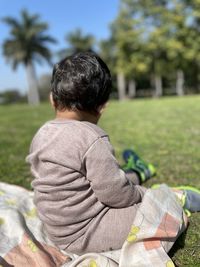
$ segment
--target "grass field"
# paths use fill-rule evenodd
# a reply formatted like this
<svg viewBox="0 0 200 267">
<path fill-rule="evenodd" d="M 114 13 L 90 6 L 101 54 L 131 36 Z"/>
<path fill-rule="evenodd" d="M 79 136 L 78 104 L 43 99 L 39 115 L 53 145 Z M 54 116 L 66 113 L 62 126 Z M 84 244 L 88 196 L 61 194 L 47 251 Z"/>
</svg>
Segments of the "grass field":
<svg viewBox="0 0 200 267">
<path fill-rule="evenodd" d="M 166 183 L 171 186 L 183 184 L 186 185 L 194 185 L 200 189 L 200 151 L 199 147 L 200 143 L 200 96 L 190 96 L 181 98 L 171 98 L 140 100 L 121 102 L 110 102 L 99 124 L 106 131 L 109 133 L 111 141 L 115 149 L 118 160 L 122 163 L 121 153 L 124 148 L 133 148 L 146 160 L 155 164 L 157 168 L 157 176 L 149 181 L 146 185 L 149 186 L 154 183 Z M 31 140 L 36 131 L 45 121 L 54 118 L 54 113 L 48 104 L 43 104 L 36 108 L 25 105 L 4 106 L 0 106 L 0 116 L 1 120 L 0 127 L 0 180 L 6 182 L 20 185 L 30 189 L 31 176 L 29 168 L 25 162 Z M 190 226 L 185 234 L 181 236 L 170 253 L 174 261 L 177 266 L 200 266 L 200 214 L 195 213 L 190 219 Z"/>
</svg>

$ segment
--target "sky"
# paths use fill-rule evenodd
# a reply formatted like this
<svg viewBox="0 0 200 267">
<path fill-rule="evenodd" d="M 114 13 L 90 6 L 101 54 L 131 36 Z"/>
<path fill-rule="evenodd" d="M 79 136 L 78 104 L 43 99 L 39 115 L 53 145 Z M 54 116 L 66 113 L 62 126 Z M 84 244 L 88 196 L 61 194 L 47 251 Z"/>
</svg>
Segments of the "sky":
<svg viewBox="0 0 200 267">
<path fill-rule="evenodd" d="M 27 89 L 27 83 L 25 69 L 20 65 L 15 73 L 2 54 L 2 44 L 5 39 L 9 37 L 9 27 L 2 22 L 2 17 L 11 16 L 16 18 L 20 18 L 20 11 L 23 9 L 27 9 L 32 14 L 36 13 L 40 15 L 42 21 L 47 22 L 49 25 L 48 33 L 53 37 L 57 39 L 57 44 L 51 45 L 49 46 L 54 53 L 66 47 L 65 37 L 68 33 L 73 31 L 78 28 L 81 28 L 84 34 L 93 34 L 97 40 L 99 40 L 108 38 L 110 33 L 109 28 L 110 23 L 116 18 L 119 6 L 119 0 L 103 0 L 99 1 L 89 0 L 14 0 L 10 1 L 6 0 L 0 0 L 0 78 L 0 91 L 4 91 L 6 89 L 19 89 L 23 94 Z M 38 76 L 51 72 L 51 68 L 44 62 L 41 66 L 36 65 L 36 71 Z"/>
</svg>

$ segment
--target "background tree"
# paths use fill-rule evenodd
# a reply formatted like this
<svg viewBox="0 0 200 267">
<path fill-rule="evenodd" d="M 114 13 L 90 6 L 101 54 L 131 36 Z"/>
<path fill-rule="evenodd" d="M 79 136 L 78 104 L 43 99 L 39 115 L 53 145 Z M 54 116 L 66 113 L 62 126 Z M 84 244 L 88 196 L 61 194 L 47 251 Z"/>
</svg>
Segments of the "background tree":
<svg viewBox="0 0 200 267">
<path fill-rule="evenodd" d="M 117 75 L 119 99 L 123 99 L 127 97 L 131 98 L 135 97 L 136 91 L 136 78 L 143 73 L 147 72 L 149 62 L 148 58 L 144 56 L 144 47 L 142 38 L 144 29 L 141 27 L 140 18 L 130 10 L 128 3 L 122 1 L 120 10 L 119 14 L 116 19 L 113 23 L 112 28 L 112 34 L 114 37 L 116 48 L 116 64 L 115 66 Z M 127 90 L 128 96 L 126 93 Z"/>
<path fill-rule="evenodd" d="M 188 66 L 188 72 L 187 78 L 189 82 L 188 86 L 190 86 L 196 87 L 196 91 L 200 92 L 200 1 L 198 0 L 185 0 L 181 1 L 183 2 L 187 11 L 187 29 L 188 27 L 186 45 L 190 48 L 185 56 L 188 61 L 189 65 Z"/>
<path fill-rule="evenodd" d="M 99 53 L 103 60 L 105 61 L 114 76 L 116 73 L 115 74 L 116 58 L 116 48 L 115 41 L 113 37 L 113 35 L 111 32 L 111 36 L 107 39 L 105 40 L 101 40 L 99 43 Z"/>
<path fill-rule="evenodd" d="M 55 43 L 55 39 L 45 33 L 48 28 L 47 24 L 40 21 L 39 15 L 31 15 L 25 10 L 21 11 L 21 16 L 20 20 L 10 17 L 6 17 L 2 20 L 10 27 L 10 38 L 6 39 L 3 44 L 3 52 L 5 56 L 12 65 L 14 71 L 18 66 L 19 64 L 23 64 L 26 69 L 28 82 L 29 86 L 28 95 L 28 102 L 35 105 L 39 103 L 39 98 L 37 81 L 34 63 L 36 61 L 40 63 L 42 58 L 51 64 L 51 55 L 50 51 L 46 46 L 47 43 Z"/>
<path fill-rule="evenodd" d="M 26 96 L 21 93 L 20 93 L 19 89 L 15 89 L 16 88 L 12 89 L 8 89 L 4 90 L 6 91 L 0 92 L 0 104 L 11 104 L 22 103 L 26 102 Z"/>
<path fill-rule="evenodd" d="M 132 17 L 138 18 L 139 23 L 139 27 L 143 29 L 142 35 L 143 45 L 143 58 L 148 60 L 148 70 L 150 81 L 152 85 L 155 89 L 154 96 L 158 97 L 163 94 L 163 85 L 162 78 L 164 70 L 164 66 L 166 61 L 166 49 L 165 45 L 167 36 L 167 31 L 166 26 L 163 22 L 163 17 L 166 9 L 167 1 L 163 1 L 151 0 L 147 1 L 143 0 L 139 1 L 135 0 L 131 1 L 132 0 L 123 0 L 128 6 L 129 11 L 132 15 Z"/>
<path fill-rule="evenodd" d="M 94 36 L 90 34 L 83 34 L 82 30 L 80 29 L 76 29 L 76 30 L 71 32 L 67 34 L 65 39 L 68 47 L 66 49 L 62 49 L 58 54 L 59 54 L 59 58 L 63 58 L 72 54 L 79 52 L 83 52 L 92 51 L 94 50 L 95 40 Z"/>
<path fill-rule="evenodd" d="M 173 72 L 176 77 L 175 90 L 176 94 L 180 96 L 184 94 L 184 71 L 187 66 L 187 61 L 185 57 L 187 52 L 190 48 L 186 46 L 187 32 L 186 17 L 187 19 L 187 10 L 181 1 L 175 0 L 170 3 L 168 2 L 166 3 L 162 12 L 161 21 L 161 28 L 165 30 L 164 39 L 164 43 L 165 63 L 163 66 L 164 71 L 168 70 L 167 73 Z M 168 64 L 170 68 L 167 68 L 167 64 Z"/>
<path fill-rule="evenodd" d="M 128 97 L 133 97 L 135 94 L 136 83 L 143 84 L 148 78 L 154 90 L 154 96 L 158 97 L 163 95 L 164 91 L 164 86 L 171 86 L 169 89 L 178 95 L 183 95 L 185 90 L 188 85 L 194 88 L 199 86 L 200 82 L 200 22 L 200 4 L 199 0 L 140 0 L 122 0 L 117 18 L 113 22 L 111 30 L 111 39 L 113 39 L 115 44 L 114 48 L 115 54 L 115 67 L 118 78 L 119 97 L 123 98 L 127 98 L 126 91 L 128 87 Z"/>
<path fill-rule="evenodd" d="M 38 80 L 39 94 L 41 101 L 47 101 L 49 99 L 49 95 L 52 75 L 50 74 L 52 73 L 45 73 L 47 74 L 42 74 L 39 78 Z"/>
<path fill-rule="evenodd" d="M 99 47 L 99 48 L 98 52 L 101 58 L 105 61 L 109 68 L 112 76 L 112 80 L 113 88 L 112 97 L 116 97 L 117 99 L 118 95 L 117 93 L 117 98 L 116 95 L 117 88 L 116 79 L 116 48 L 115 41 L 112 34 L 111 35 L 108 39 L 104 40 L 101 40 L 98 45 Z"/>
</svg>

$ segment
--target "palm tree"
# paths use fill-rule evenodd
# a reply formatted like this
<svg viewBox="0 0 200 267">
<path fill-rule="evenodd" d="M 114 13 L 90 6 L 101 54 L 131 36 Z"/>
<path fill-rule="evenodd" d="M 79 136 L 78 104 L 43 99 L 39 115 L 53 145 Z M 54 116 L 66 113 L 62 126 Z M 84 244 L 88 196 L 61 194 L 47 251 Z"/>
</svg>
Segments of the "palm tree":
<svg viewBox="0 0 200 267">
<path fill-rule="evenodd" d="M 78 28 L 79 29 L 74 30 L 74 31 L 67 34 L 65 39 L 68 44 L 68 48 L 63 50 L 59 51 L 58 56 L 61 58 L 65 57 L 78 52 L 92 52 L 95 43 L 95 39 L 93 35 L 89 34 L 83 34 L 82 30 Z"/>
<path fill-rule="evenodd" d="M 56 43 L 55 39 L 45 33 L 48 28 L 47 24 L 40 21 L 38 14 L 30 15 L 26 10 L 22 10 L 21 14 L 21 18 L 22 19 L 18 20 L 12 17 L 6 17 L 2 19 L 10 28 L 10 37 L 4 41 L 3 46 L 3 52 L 8 61 L 11 63 L 14 70 L 18 67 L 19 64 L 23 64 L 26 69 L 29 88 L 28 93 L 28 100 L 29 104 L 37 105 L 39 103 L 39 99 L 38 88 L 35 69 L 34 65 L 34 61 L 41 62 L 41 59 L 45 59 L 49 64 L 51 59 L 51 55 L 50 50 L 46 47 L 46 43 Z"/>
</svg>

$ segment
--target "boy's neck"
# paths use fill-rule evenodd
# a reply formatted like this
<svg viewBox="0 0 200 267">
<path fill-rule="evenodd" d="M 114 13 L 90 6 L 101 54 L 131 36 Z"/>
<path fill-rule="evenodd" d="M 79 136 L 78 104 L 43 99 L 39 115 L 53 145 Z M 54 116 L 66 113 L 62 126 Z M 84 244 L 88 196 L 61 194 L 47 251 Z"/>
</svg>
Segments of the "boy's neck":
<svg viewBox="0 0 200 267">
<path fill-rule="evenodd" d="M 91 113 L 83 111 L 78 111 L 80 110 L 75 111 L 71 110 L 66 110 L 62 111 L 56 110 L 56 119 L 67 119 L 71 120 L 86 121 L 93 123 L 93 124 L 97 124 L 100 117 L 100 115 L 95 115 Z"/>
</svg>

